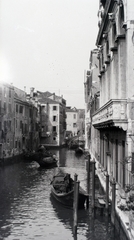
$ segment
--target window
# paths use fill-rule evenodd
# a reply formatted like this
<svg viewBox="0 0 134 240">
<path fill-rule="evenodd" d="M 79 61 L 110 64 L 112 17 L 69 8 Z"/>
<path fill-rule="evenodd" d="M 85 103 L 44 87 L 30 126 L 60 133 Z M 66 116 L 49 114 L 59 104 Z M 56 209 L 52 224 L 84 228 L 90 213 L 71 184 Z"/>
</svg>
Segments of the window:
<svg viewBox="0 0 134 240">
<path fill-rule="evenodd" d="M 76 114 L 74 114 L 74 119 L 76 119 Z"/>
<path fill-rule="evenodd" d="M 56 116 L 53 116 L 53 121 L 56 121 Z"/>
<path fill-rule="evenodd" d="M 9 130 L 11 131 L 11 121 L 8 122 L 9 126 Z"/>
<path fill-rule="evenodd" d="M 29 109 L 29 117 L 32 117 L 32 109 Z"/>
<path fill-rule="evenodd" d="M 132 152 L 132 173 L 134 173 L 134 152 Z"/>
<path fill-rule="evenodd" d="M 122 157 L 123 163 L 122 161 L 123 167 L 123 180 L 122 185 L 123 183 L 123 188 L 125 188 L 125 172 L 126 174 L 125 167 L 125 141 L 122 141 Z"/>
<path fill-rule="evenodd" d="M 73 126 L 74 128 L 78 126 L 77 125 L 76 123 L 73 123 Z"/>
<path fill-rule="evenodd" d="M 11 89 L 9 89 L 9 98 L 11 98 Z"/>
<path fill-rule="evenodd" d="M 18 112 L 18 105 L 16 103 L 16 112 Z"/>
<path fill-rule="evenodd" d="M 25 133 L 27 133 L 27 128 L 28 130 L 27 125 L 27 124 L 25 124 Z"/>
<path fill-rule="evenodd" d="M 57 106 L 53 106 L 53 110 L 57 110 Z"/>
<path fill-rule="evenodd" d="M 23 106 L 20 106 L 19 109 L 19 113 L 23 113 Z"/>
<path fill-rule="evenodd" d="M 22 121 L 20 121 L 20 129 L 22 129 Z"/>
<path fill-rule="evenodd" d="M 1 100 L 0 103 L 0 115 L 1 113 L 1 109 L 2 111 L 1 106 Z"/>
<path fill-rule="evenodd" d="M 2 94 L 2 87 L 0 87 L 0 94 Z"/>
<path fill-rule="evenodd" d="M 17 148 L 17 139 L 15 142 L 15 148 Z"/>
<path fill-rule="evenodd" d="M 36 124 L 36 131 L 40 130 L 39 129 L 39 126 L 37 122 Z"/>
<path fill-rule="evenodd" d="M 6 102 L 4 102 L 4 112 L 6 112 Z"/>
<path fill-rule="evenodd" d="M 7 129 L 7 123 L 8 122 L 4 121 L 4 130 L 6 133 Z"/>
<path fill-rule="evenodd" d="M 17 127 L 17 119 L 16 121 L 16 129 Z"/>
<path fill-rule="evenodd" d="M 11 104 L 9 102 L 8 107 L 9 113 L 11 113 Z"/>
<path fill-rule="evenodd" d="M 0 121 L 0 132 L 2 129 L 2 123 Z"/>
<path fill-rule="evenodd" d="M 116 180 L 118 183 L 118 139 L 116 139 L 115 144 L 115 157 L 116 159 L 115 158 L 116 166 Z"/>
<path fill-rule="evenodd" d="M 56 126 L 53 126 L 53 132 L 56 132 Z"/>
<path fill-rule="evenodd" d="M 4 86 L 4 97 L 6 97 L 6 88 Z"/>
</svg>

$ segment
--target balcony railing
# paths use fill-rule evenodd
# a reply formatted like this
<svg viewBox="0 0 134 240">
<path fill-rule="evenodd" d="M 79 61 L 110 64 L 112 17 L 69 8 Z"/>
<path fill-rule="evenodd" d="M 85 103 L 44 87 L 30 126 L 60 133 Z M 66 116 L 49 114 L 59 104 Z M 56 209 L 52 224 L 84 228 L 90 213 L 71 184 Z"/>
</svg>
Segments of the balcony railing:
<svg viewBox="0 0 134 240">
<path fill-rule="evenodd" d="M 93 114 L 92 119 L 92 123 L 94 127 L 98 128 L 114 126 L 116 127 L 123 128 L 124 131 L 128 130 L 127 129 L 127 102 L 124 98 L 124 100 L 111 100 L 106 104 L 103 106 L 97 111 Z"/>
</svg>

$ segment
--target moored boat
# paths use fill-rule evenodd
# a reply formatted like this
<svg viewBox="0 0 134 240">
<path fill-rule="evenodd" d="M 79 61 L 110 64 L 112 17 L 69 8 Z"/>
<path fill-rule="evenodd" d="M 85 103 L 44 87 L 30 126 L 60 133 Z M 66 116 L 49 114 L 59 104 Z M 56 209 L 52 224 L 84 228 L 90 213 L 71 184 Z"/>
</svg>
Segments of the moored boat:
<svg viewBox="0 0 134 240">
<path fill-rule="evenodd" d="M 79 146 L 79 147 L 76 148 L 75 153 L 80 155 L 84 154 L 84 149 Z"/>
<path fill-rule="evenodd" d="M 31 161 L 35 161 L 39 164 L 41 168 L 52 168 L 57 166 L 58 161 L 56 155 L 53 154 L 47 150 L 44 146 L 40 146 L 36 152 L 33 152 L 25 153 L 24 158 Z"/>
<path fill-rule="evenodd" d="M 84 147 L 84 143 L 80 141 L 76 140 L 78 141 L 74 140 L 76 141 L 71 141 L 69 144 L 69 149 L 74 149 L 74 150 L 78 148 L 80 145 L 80 147 Z"/>
<path fill-rule="evenodd" d="M 57 167 L 58 159 L 57 161 L 55 154 L 54 156 L 44 157 L 36 159 L 36 162 L 39 164 L 41 168 L 50 168 Z"/>
<path fill-rule="evenodd" d="M 70 176 L 70 174 L 61 172 L 57 173 L 59 174 L 54 175 L 54 176 L 51 183 L 51 195 L 59 202 L 66 207 L 71 208 L 73 208 L 74 196 L 74 181 Z M 79 209 L 84 208 L 85 202 L 87 199 L 87 195 L 85 191 L 79 186 L 78 206 Z"/>
</svg>

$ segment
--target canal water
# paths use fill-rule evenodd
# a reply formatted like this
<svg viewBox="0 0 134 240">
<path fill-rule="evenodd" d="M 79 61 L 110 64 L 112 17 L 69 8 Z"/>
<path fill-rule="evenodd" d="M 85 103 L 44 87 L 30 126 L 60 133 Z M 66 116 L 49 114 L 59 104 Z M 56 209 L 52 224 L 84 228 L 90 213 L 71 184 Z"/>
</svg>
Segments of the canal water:
<svg viewBox="0 0 134 240">
<path fill-rule="evenodd" d="M 28 162 L 22 161 L 22 162 L 0 168 L 0 240 L 70 240 L 74 240 L 73 233 L 73 211 L 65 208 L 59 204 L 51 197 L 50 190 L 50 181 L 57 168 L 53 169 L 40 169 L 36 162 Z M 98 212 L 93 218 L 91 209 L 78 210 L 78 229 L 77 240 L 120 240 L 118 235 L 108 217 L 101 216 Z M 74 172 L 77 173 L 80 180 L 80 184 L 84 186 L 86 185 L 86 173 L 85 160 L 84 156 L 80 157 L 76 157 L 73 150 L 62 149 L 53 151 L 59 158 L 59 166 L 68 170 L 69 170 L 73 177 Z"/>
</svg>

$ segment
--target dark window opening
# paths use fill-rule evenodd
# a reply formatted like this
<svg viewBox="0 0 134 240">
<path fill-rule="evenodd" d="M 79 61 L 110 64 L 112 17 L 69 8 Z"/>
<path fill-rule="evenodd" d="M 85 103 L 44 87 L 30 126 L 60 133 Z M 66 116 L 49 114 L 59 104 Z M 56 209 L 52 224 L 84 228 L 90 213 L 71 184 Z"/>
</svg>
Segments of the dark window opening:
<svg viewBox="0 0 134 240">
<path fill-rule="evenodd" d="M 53 132 L 56 132 L 56 126 L 53 126 Z"/>
<path fill-rule="evenodd" d="M 53 110 L 57 110 L 57 106 L 53 106 Z"/>
<path fill-rule="evenodd" d="M 56 116 L 53 116 L 53 121 L 56 121 Z"/>
<path fill-rule="evenodd" d="M 9 89 L 9 96 L 11 99 L 11 89 Z"/>
<path fill-rule="evenodd" d="M 16 112 L 18 112 L 18 105 L 16 103 Z"/>
</svg>

